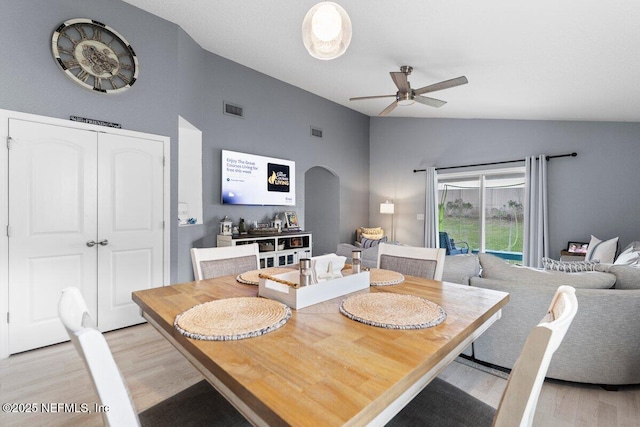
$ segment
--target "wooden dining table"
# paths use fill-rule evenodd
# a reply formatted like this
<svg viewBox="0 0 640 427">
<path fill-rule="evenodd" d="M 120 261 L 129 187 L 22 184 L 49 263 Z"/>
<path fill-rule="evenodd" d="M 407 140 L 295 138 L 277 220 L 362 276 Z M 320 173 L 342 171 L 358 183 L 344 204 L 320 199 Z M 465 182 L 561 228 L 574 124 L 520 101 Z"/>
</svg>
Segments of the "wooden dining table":
<svg viewBox="0 0 640 427">
<path fill-rule="evenodd" d="M 501 316 L 501 309 L 508 301 L 508 293 L 408 276 L 401 284 L 390 286 L 372 286 L 358 293 L 379 292 L 416 295 L 439 305 L 446 311 L 446 320 L 434 327 L 409 330 L 387 329 L 358 322 L 340 313 L 339 306 L 347 295 L 293 311 L 285 326 L 260 336 L 233 341 L 207 341 L 188 338 L 173 328 L 176 316 L 196 305 L 210 301 L 236 297 L 256 297 L 259 286 L 238 283 L 235 275 L 180 284 L 133 292 L 133 300 L 142 308 L 143 316 L 191 362 L 217 390 L 221 393 L 253 424 L 275 426 L 337 426 L 384 425 L 470 344 Z"/>
</svg>

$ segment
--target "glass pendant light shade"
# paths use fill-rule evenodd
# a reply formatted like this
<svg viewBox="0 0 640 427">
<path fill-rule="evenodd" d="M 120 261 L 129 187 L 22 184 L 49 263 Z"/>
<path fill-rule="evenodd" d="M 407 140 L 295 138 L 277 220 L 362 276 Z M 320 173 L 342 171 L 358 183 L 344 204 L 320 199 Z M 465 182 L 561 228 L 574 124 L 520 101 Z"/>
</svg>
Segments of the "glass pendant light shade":
<svg viewBox="0 0 640 427">
<path fill-rule="evenodd" d="M 330 2 L 321 2 L 312 7 L 307 13 L 303 21 L 302 28 L 302 36 L 304 45 L 312 57 L 323 60 L 328 60 L 336 58 L 342 55 L 346 50 L 350 44 L 352 32 L 350 18 L 344 9 L 336 3 Z"/>
</svg>

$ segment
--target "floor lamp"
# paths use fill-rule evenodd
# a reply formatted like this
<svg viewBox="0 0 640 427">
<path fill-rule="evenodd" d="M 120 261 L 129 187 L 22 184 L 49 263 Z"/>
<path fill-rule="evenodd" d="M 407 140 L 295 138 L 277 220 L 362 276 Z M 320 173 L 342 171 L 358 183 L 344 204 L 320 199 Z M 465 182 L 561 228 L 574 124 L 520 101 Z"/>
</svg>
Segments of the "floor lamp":
<svg viewBox="0 0 640 427">
<path fill-rule="evenodd" d="M 380 213 L 383 214 L 390 214 L 391 216 L 391 240 L 395 242 L 395 238 L 394 221 L 393 223 L 394 217 L 394 204 L 392 201 L 386 200 L 385 202 L 380 204 Z"/>
</svg>

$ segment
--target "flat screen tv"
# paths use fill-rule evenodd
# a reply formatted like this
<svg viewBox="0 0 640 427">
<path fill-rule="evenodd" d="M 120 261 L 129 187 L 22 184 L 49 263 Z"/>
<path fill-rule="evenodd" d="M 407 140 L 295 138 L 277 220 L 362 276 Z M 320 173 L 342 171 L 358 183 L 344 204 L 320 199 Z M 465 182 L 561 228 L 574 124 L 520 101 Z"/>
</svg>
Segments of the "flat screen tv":
<svg viewBox="0 0 640 427">
<path fill-rule="evenodd" d="M 221 200 L 223 204 L 242 205 L 270 205 L 295 206 L 295 161 L 293 161 L 225 150 L 222 150 L 222 161 Z"/>
</svg>

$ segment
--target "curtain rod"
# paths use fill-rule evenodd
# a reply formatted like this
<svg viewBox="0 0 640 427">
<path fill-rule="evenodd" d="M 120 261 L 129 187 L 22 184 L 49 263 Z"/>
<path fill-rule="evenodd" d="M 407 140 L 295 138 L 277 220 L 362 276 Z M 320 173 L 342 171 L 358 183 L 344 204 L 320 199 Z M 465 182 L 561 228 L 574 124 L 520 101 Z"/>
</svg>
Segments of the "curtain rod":
<svg viewBox="0 0 640 427">
<path fill-rule="evenodd" d="M 517 160 L 512 160 L 495 162 L 474 164 L 464 165 L 445 167 L 437 167 L 436 170 L 443 170 L 461 168 L 482 166 L 486 166 L 502 164 L 515 163 L 522 162 L 526 159 L 515 159 Z M 547 161 L 554 158 L 569 157 L 576 157 L 578 153 L 574 152 L 572 153 L 564 154 L 560 155 L 546 156 Z M 421 172 L 425 172 L 427 169 L 414 169 L 413 171 L 414 173 Z"/>
</svg>

